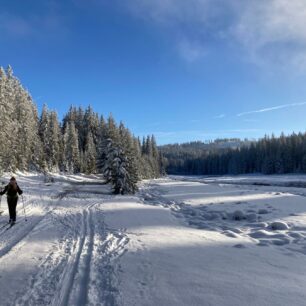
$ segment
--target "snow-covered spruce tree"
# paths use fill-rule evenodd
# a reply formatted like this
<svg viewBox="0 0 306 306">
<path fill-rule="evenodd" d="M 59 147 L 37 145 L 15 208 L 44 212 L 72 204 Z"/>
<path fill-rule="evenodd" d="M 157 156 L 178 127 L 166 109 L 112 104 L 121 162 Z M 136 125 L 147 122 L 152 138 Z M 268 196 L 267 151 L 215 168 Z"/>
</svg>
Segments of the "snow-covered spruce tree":
<svg viewBox="0 0 306 306">
<path fill-rule="evenodd" d="M 81 153 L 81 151 L 84 158 L 83 152 L 84 154 L 85 146 L 86 135 L 84 131 L 84 111 L 82 107 L 79 107 L 77 111 L 76 117 L 74 122 L 75 124 L 76 129 L 78 132 L 78 138 L 80 154 Z"/>
<path fill-rule="evenodd" d="M 11 100 L 12 91 L 9 87 L 9 82 L 5 70 L 0 66 L 0 171 L 6 170 L 9 162 L 9 149 L 11 145 L 11 140 L 9 136 L 12 130 L 13 124 L 12 126 L 11 116 L 13 109 L 12 98 Z"/>
<path fill-rule="evenodd" d="M 156 178 L 160 176 L 161 174 L 160 156 L 156 143 L 154 136 L 148 136 L 145 138 L 143 138 L 142 147 L 142 157 L 144 166 L 143 169 L 144 172 L 143 175 L 144 178 Z"/>
<path fill-rule="evenodd" d="M 110 182 L 112 184 L 114 193 L 118 194 L 133 193 L 137 190 L 137 182 L 139 178 L 136 157 L 136 151 L 133 145 L 134 144 L 133 139 L 129 131 L 124 126 L 121 122 L 119 129 L 111 115 L 107 120 L 107 124 L 102 117 L 100 121 L 100 138 L 97 162 L 98 171 L 104 175 L 106 182 Z"/>
<path fill-rule="evenodd" d="M 68 112 L 65 116 L 63 120 L 63 130 L 65 130 L 69 122 L 73 122 L 78 135 L 78 143 L 80 159 L 80 171 L 83 172 L 89 173 L 89 171 L 93 173 L 97 169 L 93 166 L 93 157 L 97 156 L 97 151 L 99 135 L 99 119 L 98 114 L 93 112 L 92 108 L 89 105 L 84 112 L 82 107 L 77 108 L 73 106 L 71 106 Z M 90 155 L 90 160 L 87 159 L 88 155 Z M 90 143 L 87 142 L 90 141 Z"/>
<path fill-rule="evenodd" d="M 109 141 L 110 139 L 112 142 L 112 146 L 118 146 L 119 144 L 119 133 L 118 128 L 114 119 L 111 114 L 105 123 L 105 121 L 104 120 L 102 116 L 100 121 L 99 128 L 99 135 L 97 153 L 96 167 L 99 172 L 104 172 L 106 157 L 106 153 L 108 149 Z"/>
<path fill-rule="evenodd" d="M 41 170 L 55 172 L 59 170 L 61 148 L 60 144 L 61 140 L 61 132 L 56 112 L 52 111 L 48 111 L 47 107 L 48 106 L 44 105 L 39 123 L 39 133 L 42 144 L 43 156 L 43 169 Z"/>
<path fill-rule="evenodd" d="M 40 118 L 39 123 L 39 134 L 41 141 L 42 145 L 43 157 L 43 168 L 44 172 L 49 170 L 48 163 L 48 156 L 50 155 L 49 148 L 49 143 L 50 139 L 49 130 L 50 125 L 49 118 L 48 110 L 46 104 L 44 104 L 43 107 Z"/>
<path fill-rule="evenodd" d="M 63 138 L 63 170 L 70 173 L 76 173 L 80 171 L 80 158 L 79 154 L 78 137 L 77 132 L 75 128 L 75 124 L 72 122 L 67 122 L 66 127 Z"/>
<path fill-rule="evenodd" d="M 107 158 L 107 152 L 109 152 L 110 140 L 111 142 L 111 147 L 118 146 L 119 142 L 119 133 L 118 128 L 112 115 L 110 115 L 106 122 L 105 122 L 103 117 L 101 117 L 99 125 L 99 135 L 98 144 L 97 155 L 96 164 L 97 170 L 101 173 L 105 173 L 105 166 Z"/>
<path fill-rule="evenodd" d="M 68 113 L 64 116 L 62 124 L 62 126 L 63 134 L 66 129 L 67 124 L 73 122 L 75 126 L 75 129 L 78 124 L 78 119 L 77 121 L 78 116 L 78 112 L 76 108 L 77 107 L 75 107 L 71 105 L 69 108 Z"/>
<path fill-rule="evenodd" d="M 106 123 L 103 116 L 101 116 L 99 122 L 98 136 L 97 143 L 97 148 L 96 163 L 96 168 L 99 173 L 102 173 L 103 171 L 104 163 L 106 155 L 106 145 L 107 145 L 106 141 L 108 138 L 107 124 Z"/>
<path fill-rule="evenodd" d="M 84 160 L 83 165 L 84 169 L 83 171 L 88 174 L 95 173 L 96 171 L 96 146 L 95 146 L 91 132 L 89 132 L 86 139 L 86 143 L 84 155 Z"/>
<path fill-rule="evenodd" d="M 58 120 L 57 114 L 55 111 L 51 111 L 50 115 L 49 116 L 49 138 L 50 136 L 49 145 L 49 154 L 50 152 L 48 164 L 49 170 L 50 171 L 55 172 L 59 170 L 60 161 L 61 147 L 61 133 L 60 126 Z"/>
<path fill-rule="evenodd" d="M 130 175 L 127 168 L 127 158 L 123 151 L 119 146 L 115 145 L 111 138 L 107 139 L 106 152 L 106 158 L 104 163 L 103 174 L 107 182 L 112 184 L 114 194 L 119 194 L 134 193 L 133 186 L 130 185 Z"/>
<path fill-rule="evenodd" d="M 84 121 L 83 131 L 85 143 L 84 145 L 84 149 L 85 151 L 86 142 L 88 135 L 91 134 L 94 144 L 97 145 L 99 129 L 99 116 L 93 110 L 91 106 L 88 106 L 85 111 L 84 118 L 83 123 Z"/>
<path fill-rule="evenodd" d="M 140 179 L 144 179 L 146 178 L 145 173 L 145 162 L 142 156 L 142 149 L 141 145 L 140 140 L 139 138 L 133 137 L 132 142 L 133 140 L 133 146 L 135 154 L 135 156 L 134 157 L 137 165 L 138 175 L 139 181 Z"/>
<path fill-rule="evenodd" d="M 157 178 L 159 177 L 161 172 L 160 165 L 160 155 L 157 147 L 156 140 L 154 135 L 151 135 L 151 140 L 150 138 L 152 154 L 151 158 L 152 168 L 154 169 L 152 169 L 154 177 Z"/>
<path fill-rule="evenodd" d="M 40 155 L 38 149 L 40 145 L 40 141 L 38 135 L 38 118 L 36 106 L 34 104 L 30 95 L 23 87 L 18 79 L 13 74 L 13 69 L 9 66 L 5 72 L 1 68 L 1 79 L 0 84 L 1 98 L 0 105 L 5 108 L 1 122 L 2 137 L 0 149 L 3 169 L 7 171 L 37 169 Z"/>
<path fill-rule="evenodd" d="M 159 155 L 158 160 L 160 172 L 159 171 L 159 176 L 165 176 L 166 174 L 166 160 L 163 155 L 161 151 L 159 149 Z"/>
<path fill-rule="evenodd" d="M 121 146 L 126 159 L 125 161 L 126 163 L 126 169 L 129 175 L 128 176 L 125 182 L 126 186 L 127 193 L 134 193 L 137 189 L 137 183 L 139 180 L 140 175 L 138 166 L 141 160 L 137 160 L 137 148 L 133 139 L 133 137 L 128 129 L 124 127 L 123 123 L 121 123 L 119 127 L 119 131 L 120 139 Z"/>
<path fill-rule="evenodd" d="M 85 155 L 83 151 L 81 150 L 79 155 L 80 165 L 80 172 L 82 173 L 86 173 L 86 164 Z"/>
<path fill-rule="evenodd" d="M 16 114 L 18 125 L 18 129 L 16 151 L 17 169 L 22 170 L 37 170 L 39 166 L 38 161 L 34 159 L 36 154 L 35 149 L 39 146 L 41 146 L 39 137 L 38 136 L 38 117 L 36 109 L 30 96 L 27 91 L 20 87 L 16 97 L 16 105 L 14 114 Z"/>
</svg>

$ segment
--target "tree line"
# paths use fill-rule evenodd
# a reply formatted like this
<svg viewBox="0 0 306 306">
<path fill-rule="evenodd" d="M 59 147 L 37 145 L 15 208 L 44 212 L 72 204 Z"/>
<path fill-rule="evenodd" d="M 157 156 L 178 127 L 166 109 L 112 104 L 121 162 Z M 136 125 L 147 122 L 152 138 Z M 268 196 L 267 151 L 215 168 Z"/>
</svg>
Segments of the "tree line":
<svg viewBox="0 0 306 306">
<path fill-rule="evenodd" d="M 78 107 L 71 106 L 60 123 L 57 113 L 48 109 L 45 104 L 40 115 L 38 114 L 37 107 L 28 91 L 24 88 L 19 80 L 14 75 L 10 65 L 6 70 L 0 66 L 0 172 L 31 171 L 56 172 L 61 171 L 69 173 L 98 173 L 103 174 L 107 182 L 111 182 L 115 193 L 132 193 L 136 191 L 138 181 L 147 178 L 156 178 L 164 174 L 163 159 L 153 135 L 145 137 L 141 140 L 133 135 L 129 129 L 121 122 L 118 125 L 111 114 L 107 119 L 98 114 L 89 106 L 85 109 Z"/>
<path fill-rule="evenodd" d="M 251 141 L 245 140 L 228 147 L 224 146 L 219 146 L 215 143 L 208 145 L 201 143 L 178 144 L 170 146 L 162 146 L 161 150 L 165 158 L 165 165 L 167 173 L 171 174 L 214 175 L 237 174 L 259 173 L 268 174 L 301 173 L 306 173 L 306 133 L 294 133 L 286 137 L 283 133 L 279 137 L 271 136 L 267 136 L 257 141 Z"/>
</svg>

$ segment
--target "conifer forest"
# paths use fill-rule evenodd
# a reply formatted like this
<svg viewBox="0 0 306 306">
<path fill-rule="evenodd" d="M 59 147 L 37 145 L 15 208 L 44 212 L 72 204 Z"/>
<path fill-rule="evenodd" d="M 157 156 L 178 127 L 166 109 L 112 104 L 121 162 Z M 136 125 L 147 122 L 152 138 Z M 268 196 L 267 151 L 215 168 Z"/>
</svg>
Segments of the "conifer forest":
<svg viewBox="0 0 306 306">
<path fill-rule="evenodd" d="M 306 173 L 306 133 L 299 133 L 286 136 L 282 133 L 279 137 L 271 136 L 267 136 L 256 141 L 233 139 L 235 140 L 228 139 L 218 140 L 208 144 L 200 142 L 196 142 L 181 144 L 165 145 L 161 149 L 166 161 L 166 169 L 168 173 L 176 174 L 195 175 L 215 175 L 238 174 L 249 174 L 253 173 L 272 174 L 299 173 Z"/>
<path fill-rule="evenodd" d="M 134 193 L 136 189 L 136 184 L 140 179 L 149 178 L 157 178 L 163 173 L 162 158 L 153 135 L 140 139 L 134 136 L 131 132 L 122 122 L 118 124 L 111 114 L 107 119 L 97 113 L 89 106 L 85 109 L 78 107 L 71 106 L 60 123 L 57 112 L 48 109 L 45 104 L 40 115 L 38 112 L 37 107 L 28 91 L 14 75 L 10 65 L 6 70 L 0 66 L 0 172 L 22 171 L 65 172 L 70 173 L 103 174 L 107 182 L 112 183 L 114 193 Z"/>
<path fill-rule="evenodd" d="M 114 193 L 134 193 L 137 189 L 136 184 L 140 179 L 157 178 L 166 173 L 171 174 L 214 175 L 260 173 L 267 174 L 306 173 L 306 133 L 300 133 L 287 136 L 283 134 L 279 137 L 267 136 L 259 140 L 223 139 L 208 143 L 198 142 L 179 144 L 166 145 L 158 147 L 154 135 L 148 136 L 142 139 L 135 137 L 132 133 L 121 121 L 118 125 L 112 115 L 105 117 L 95 112 L 90 105 L 86 108 L 71 106 L 60 122 L 56 111 L 49 110 L 45 104 L 40 115 L 37 107 L 28 91 L 13 73 L 11 66 L 6 69 L 0 67 L 0 122 L 1 126 L 0 141 L 0 172 L 25 171 L 61 172 L 71 173 L 102 174 L 107 182 L 112 182 Z"/>
</svg>

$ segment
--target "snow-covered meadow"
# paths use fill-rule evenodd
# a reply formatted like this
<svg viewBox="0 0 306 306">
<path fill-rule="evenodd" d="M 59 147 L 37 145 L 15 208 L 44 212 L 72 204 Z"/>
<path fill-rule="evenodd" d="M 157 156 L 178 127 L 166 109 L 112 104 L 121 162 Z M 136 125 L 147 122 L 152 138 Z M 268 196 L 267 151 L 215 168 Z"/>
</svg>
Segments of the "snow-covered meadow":
<svg viewBox="0 0 306 306">
<path fill-rule="evenodd" d="M 251 305 L 305 305 L 306 295 L 305 285 L 306 279 L 306 189 L 302 187 L 306 180 L 306 176 L 290 176 L 214 177 L 172 177 L 142 182 L 138 193 L 134 196 L 111 196 L 109 186 L 103 184 L 98 176 L 54 176 L 55 182 L 45 184 L 43 176 L 35 174 L 17 174 L 20 187 L 24 190 L 24 202 L 28 221 L 24 220 L 22 201 L 19 199 L 17 224 L 7 231 L 5 224 L 8 218 L 5 201 L 2 197 L 2 207 L 5 211 L 0 220 L 0 287 L 1 305 Z"/>
</svg>

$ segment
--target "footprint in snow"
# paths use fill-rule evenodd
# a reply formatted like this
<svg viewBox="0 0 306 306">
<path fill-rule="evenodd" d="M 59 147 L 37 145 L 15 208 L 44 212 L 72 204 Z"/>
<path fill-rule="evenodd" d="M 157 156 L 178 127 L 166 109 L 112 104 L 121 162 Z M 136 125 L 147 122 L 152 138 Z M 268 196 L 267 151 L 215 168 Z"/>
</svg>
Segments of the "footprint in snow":
<svg viewBox="0 0 306 306">
<path fill-rule="evenodd" d="M 258 212 L 258 214 L 262 214 L 261 215 L 263 214 L 267 214 L 271 212 L 266 209 L 259 209 Z"/>
<path fill-rule="evenodd" d="M 234 248 L 243 249 L 247 247 L 243 244 L 236 244 L 233 246 Z"/>
</svg>

